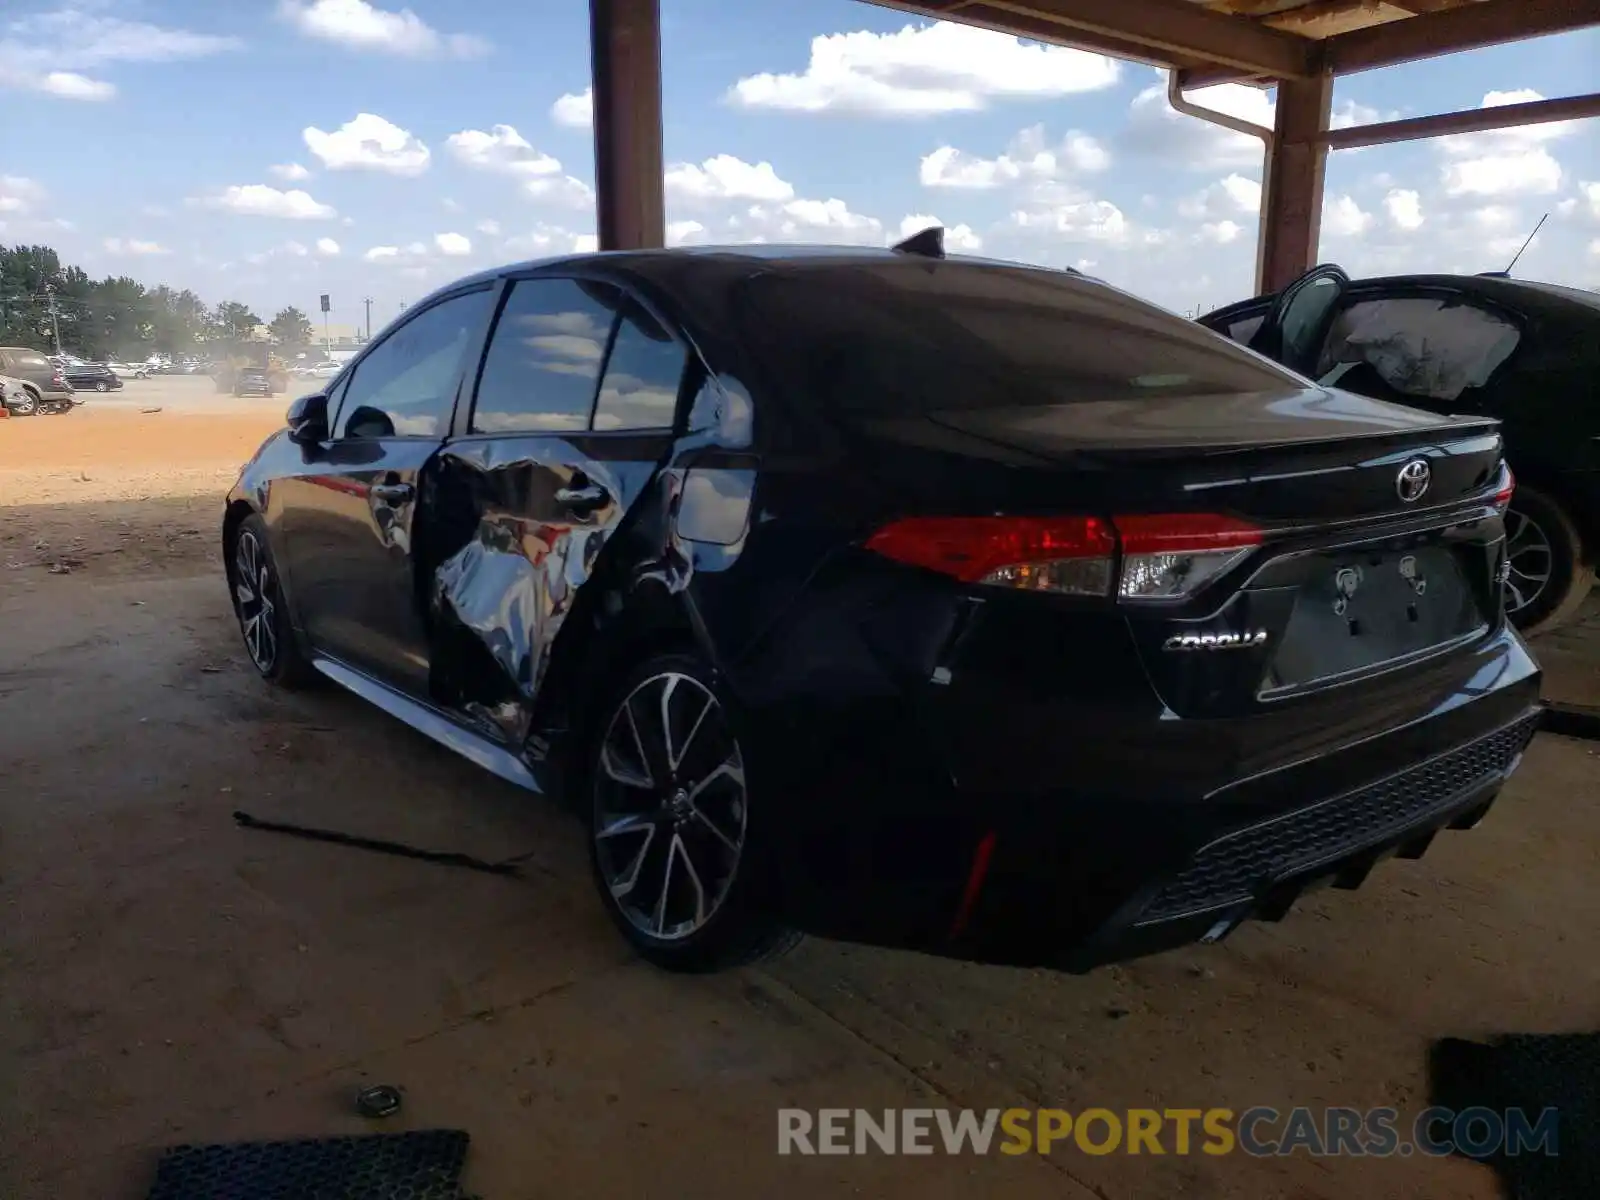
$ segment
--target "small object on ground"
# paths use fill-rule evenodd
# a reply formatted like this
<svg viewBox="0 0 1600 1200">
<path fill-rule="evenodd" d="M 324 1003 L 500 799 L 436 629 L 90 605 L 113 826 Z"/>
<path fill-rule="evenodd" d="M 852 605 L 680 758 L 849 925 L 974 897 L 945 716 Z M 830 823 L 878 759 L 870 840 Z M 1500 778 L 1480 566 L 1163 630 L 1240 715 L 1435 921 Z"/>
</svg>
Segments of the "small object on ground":
<svg viewBox="0 0 1600 1200">
<path fill-rule="evenodd" d="M 58 562 L 50 564 L 49 573 L 55 575 L 62 575 L 71 573 L 72 567 L 63 562 Z"/>
<path fill-rule="evenodd" d="M 492 862 L 457 852 L 430 851 L 398 843 L 312 827 L 261 820 L 244 811 L 235 811 L 232 817 L 241 828 L 283 833 L 314 840 L 411 858 L 495 874 L 513 876 L 520 874 L 519 864 L 526 855 L 497 862 Z"/>
<path fill-rule="evenodd" d="M 202 666 L 200 669 L 202 673 L 214 674 L 221 673 L 221 668 L 213 666 Z"/>
<path fill-rule="evenodd" d="M 362 1089 L 356 1096 L 356 1109 L 361 1116 L 369 1118 L 384 1118 L 398 1112 L 402 1104 L 402 1097 L 399 1089 L 391 1085 L 381 1084 Z"/>
<path fill-rule="evenodd" d="M 156 406 L 152 407 L 147 407 L 140 410 L 142 414 L 152 414 L 161 412 L 164 409 L 160 406 Z"/>
<path fill-rule="evenodd" d="M 468 1200 L 460 1181 L 470 1137 L 461 1130 L 425 1131 L 286 1141 L 171 1147 L 163 1153 L 147 1200 L 214 1200 L 219 1197 L 259 1200 L 307 1200 L 311 1197 L 334 1197 L 367 1200 Z"/>
</svg>

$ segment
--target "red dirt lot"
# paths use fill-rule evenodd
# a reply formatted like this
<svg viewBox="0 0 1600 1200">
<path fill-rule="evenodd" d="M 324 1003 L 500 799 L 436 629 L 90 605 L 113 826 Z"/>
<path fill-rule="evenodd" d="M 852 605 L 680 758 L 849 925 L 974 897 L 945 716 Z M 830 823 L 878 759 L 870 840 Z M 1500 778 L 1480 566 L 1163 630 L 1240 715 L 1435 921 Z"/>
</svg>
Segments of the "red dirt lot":
<svg viewBox="0 0 1600 1200">
<path fill-rule="evenodd" d="M 1500 803 L 1478 831 L 1443 834 L 1423 861 L 1383 864 L 1360 891 L 1316 893 L 1280 924 L 1247 926 L 1223 945 L 1182 951 L 1080 977 L 974 966 L 812 940 L 780 962 L 710 978 L 671 978 L 632 960 L 591 894 L 581 832 L 549 801 L 519 793 L 338 690 L 282 696 L 253 677 L 232 620 L 215 542 L 222 494 L 242 461 L 280 419 L 281 404 L 217 413 L 107 409 L 0 423 L 0 1198 L 11 1200 L 138 1200 L 164 1144 L 364 1132 L 349 1100 L 358 1086 L 387 1081 L 405 1089 L 405 1109 L 381 1129 L 452 1127 L 471 1131 L 466 1185 L 489 1200 L 554 1196 L 1007 1197 L 1222 1200 L 1487 1200 L 1499 1193 L 1488 1169 L 1460 1160 L 1175 1155 L 1091 1155 L 1064 1143 L 1048 1156 L 778 1156 L 778 1108 L 1003 1107 L 1084 1109 L 1427 1105 L 1426 1053 L 1433 1038 L 1600 1028 L 1600 755 L 1596 744 L 1541 734 Z M 530 855 L 520 877 L 505 878 L 236 828 L 233 810 L 491 858 Z M 1600 673 L 1599 639 L 1580 629 L 1553 645 L 1576 688 Z"/>
</svg>

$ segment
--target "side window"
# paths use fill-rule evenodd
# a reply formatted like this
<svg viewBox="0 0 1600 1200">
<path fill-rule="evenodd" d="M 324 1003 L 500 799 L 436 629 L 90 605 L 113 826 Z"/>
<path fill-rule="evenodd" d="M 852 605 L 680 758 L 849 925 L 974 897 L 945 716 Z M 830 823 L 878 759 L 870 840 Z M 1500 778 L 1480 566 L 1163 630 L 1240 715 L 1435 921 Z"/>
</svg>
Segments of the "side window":
<svg viewBox="0 0 1600 1200">
<path fill-rule="evenodd" d="M 596 404 L 593 427 L 599 431 L 615 429 L 670 429 L 674 423 L 678 395 L 687 360 L 687 351 L 648 313 L 635 303 L 625 302 Z"/>
<path fill-rule="evenodd" d="M 479 433 L 541 432 L 587 430 L 619 294 L 612 286 L 565 279 L 532 279 L 515 283 L 493 332 L 478 386 L 470 429 Z"/>
<path fill-rule="evenodd" d="M 1226 335 L 1235 342 L 1241 345 L 1248 346 L 1251 340 L 1264 322 L 1267 314 L 1262 312 L 1237 319 L 1226 328 Z"/>
<path fill-rule="evenodd" d="M 346 389 L 333 437 L 376 438 L 399 436 L 443 436 L 448 430 L 463 353 L 479 329 L 492 293 L 486 290 L 451 297 L 420 312 L 396 328 L 358 364 Z"/>
<path fill-rule="evenodd" d="M 1362 384 L 1365 379 L 1401 395 L 1453 402 L 1469 389 L 1483 387 L 1521 341 L 1518 326 L 1489 311 L 1450 297 L 1409 296 L 1359 300 L 1345 308 L 1334 321 L 1316 367 L 1318 379 L 1362 392 L 1382 390 Z"/>
</svg>

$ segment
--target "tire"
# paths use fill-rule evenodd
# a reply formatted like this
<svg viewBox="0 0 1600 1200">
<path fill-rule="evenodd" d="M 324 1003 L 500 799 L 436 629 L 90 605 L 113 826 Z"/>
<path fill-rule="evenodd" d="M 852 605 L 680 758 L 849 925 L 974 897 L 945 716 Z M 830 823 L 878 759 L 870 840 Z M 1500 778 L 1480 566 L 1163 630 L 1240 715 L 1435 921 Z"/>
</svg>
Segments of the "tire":
<svg viewBox="0 0 1600 1200">
<path fill-rule="evenodd" d="M 39 410 L 40 396 L 30 388 L 24 386 L 21 400 L 14 402 L 10 410 L 13 416 L 22 417 L 35 415 Z"/>
<path fill-rule="evenodd" d="M 108 383 L 102 380 L 95 383 L 95 390 L 100 393 L 107 393 L 110 389 Z"/>
<path fill-rule="evenodd" d="M 755 902 L 762 880 L 762 814 L 751 815 L 742 752 L 712 672 L 696 655 L 658 652 L 626 675 L 598 709 L 586 739 L 577 780 L 588 820 L 591 869 L 600 900 L 623 936 L 644 959 L 665 970 L 695 973 L 717 971 L 775 956 L 796 945 L 800 936 Z M 663 740 L 663 713 L 672 733 Z"/>
<path fill-rule="evenodd" d="M 1506 516 L 1508 572 L 1504 590 L 1508 618 L 1527 637 L 1554 629 L 1572 618 L 1594 584 L 1594 569 L 1578 528 L 1560 504 L 1547 494 L 1519 483 Z"/>
<path fill-rule="evenodd" d="M 292 629 L 266 527 L 259 514 L 246 517 L 234 531 L 228 551 L 228 574 L 236 616 L 249 660 L 261 676 L 274 685 L 290 689 L 304 688 L 317 680 L 317 674 L 302 653 Z"/>
</svg>

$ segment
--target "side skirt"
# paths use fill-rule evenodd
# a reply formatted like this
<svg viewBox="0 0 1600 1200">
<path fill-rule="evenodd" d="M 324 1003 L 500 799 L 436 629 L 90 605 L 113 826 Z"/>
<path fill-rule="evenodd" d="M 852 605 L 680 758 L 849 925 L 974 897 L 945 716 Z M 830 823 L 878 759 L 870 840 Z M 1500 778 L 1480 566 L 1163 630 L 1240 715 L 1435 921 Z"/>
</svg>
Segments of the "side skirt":
<svg viewBox="0 0 1600 1200">
<path fill-rule="evenodd" d="M 329 679 L 454 752 L 511 783 L 536 793 L 544 791 L 529 766 L 511 752 L 461 725 L 440 711 L 401 694 L 388 686 L 325 655 L 314 655 L 312 666 Z"/>
</svg>

